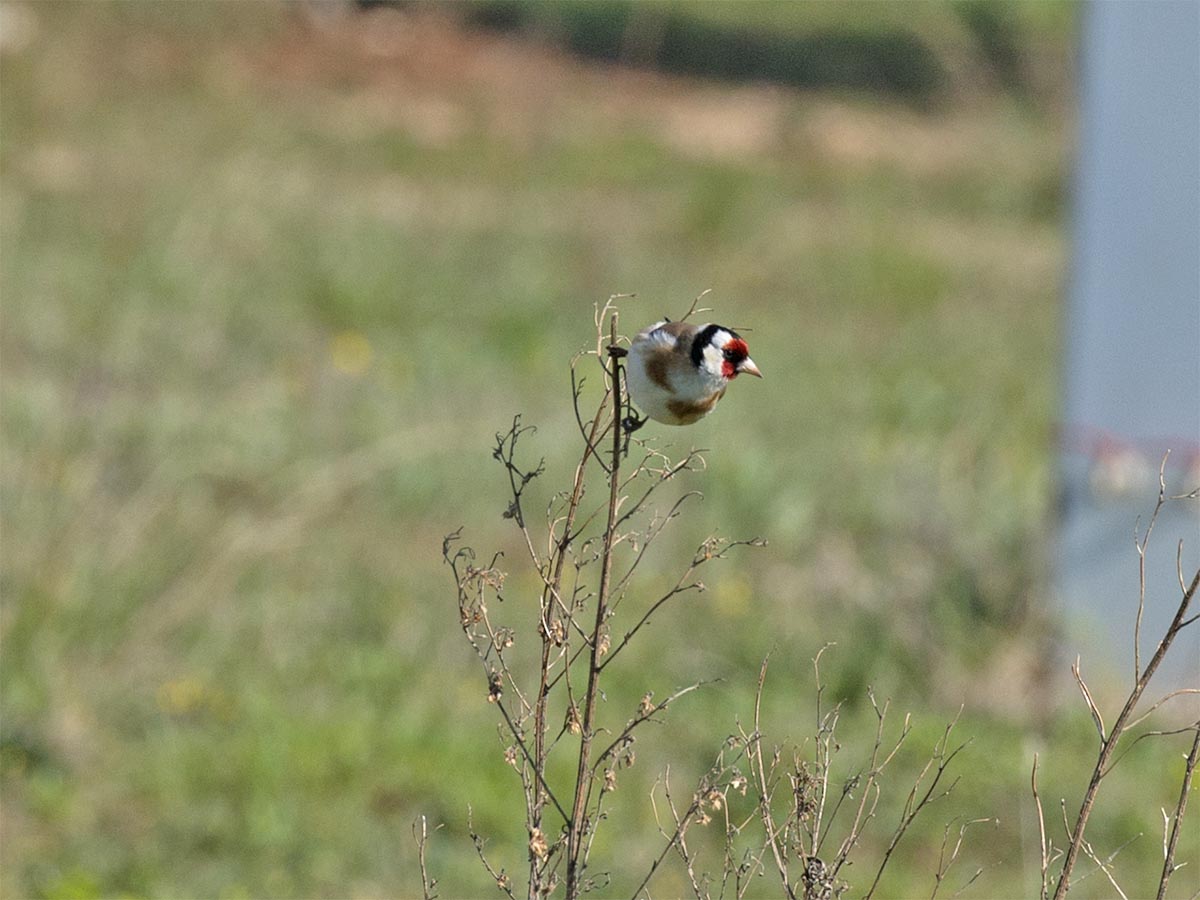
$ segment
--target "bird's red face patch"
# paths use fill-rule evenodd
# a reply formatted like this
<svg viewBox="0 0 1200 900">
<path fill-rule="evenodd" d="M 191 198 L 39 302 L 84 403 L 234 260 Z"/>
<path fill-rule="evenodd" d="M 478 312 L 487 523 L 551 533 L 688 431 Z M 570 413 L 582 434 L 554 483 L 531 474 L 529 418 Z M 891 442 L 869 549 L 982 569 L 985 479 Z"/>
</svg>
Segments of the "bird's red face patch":
<svg viewBox="0 0 1200 900">
<path fill-rule="evenodd" d="M 745 342 L 740 338 L 733 338 L 725 344 L 723 349 L 722 374 L 726 379 L 733 379 L 738 375 L 737 366 L 748 357 L 748 348 Z"/>
</svg>

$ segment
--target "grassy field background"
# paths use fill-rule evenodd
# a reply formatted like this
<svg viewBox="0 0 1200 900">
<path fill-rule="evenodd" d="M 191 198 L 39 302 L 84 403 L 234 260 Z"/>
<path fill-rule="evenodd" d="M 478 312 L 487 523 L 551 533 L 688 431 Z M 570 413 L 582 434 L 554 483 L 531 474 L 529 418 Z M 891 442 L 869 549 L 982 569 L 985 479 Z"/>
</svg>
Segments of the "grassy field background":
<svg viewBox="0 0 1200 900">
<path fill-rule="evenodd" d="M 466 30 L 435 10 L 378 10 L 317 25 L 296 6 L 252 4 L 6 4 L 0 142 L 3 559 L 0 889 L 7 898 L 409 896 L 420 892 L 409 825 L 420 813 L 441 824 L 428 858 L 447 898 L 492 891 L 466 836 L 468 804 L 494 858 L 519 872 L 524 856 L 520 797 L 475 660 L 462 640 L 440 541 L 460 524 L 478 549 L 519 550 L 491 441 L 519 413 L 538 428 L 528 452 L 547 459 L 534 510 L 565 486 L 577 451 L 567 363 L 592 341 L 593 304 L 621 291 L 626 330 L 684 311 L 703 289 L 714 318 L 743 329 L 767 379 L 734 386 L 718 413 L 686 432 L 660 432 L 662 442 L 708 448 L 708 469 L 680 486 L 706 495 L 660 548 L 646 590 L 666 581 L 707 532 L 771 541 L 709 575 L 709 591 L 655 618 L 655 638 L 630 651 L 608 700 L 617 711 L 701 677 L 725 681 L 682 701 L 624 778 L 597 861 L 626 893 L 659 846 L 647 794 L 662 767 L 693 779 L 750 708 L 759 660 L 774 650 L 763 720 L 775 740 L 802 740 L 812 719 L 811 657 L 827 642 L 828 697 L 844 700 L 847 766 L 873 725 L 866 686 L 913 714 L 915 729 L 879 818 L 891 823 L 918 762 L 962 704 L 962 783 L 911 834 L 881 891 L 887 896 L 928 895 L 944 823 L 956 815 L 1000 820 L 965 849 L 959 879 L 986 867 L 966 897 L 1032 896 L 1039 862 L 1027 773 L 1036 750 L 1049 812 L 1078 805 L 1096 738 L 1054 645 L 1061 628 L 1047 585 L 1071 103 L 1072 16 L 1063 4 L 1007 6 L 1025 80 L 1017 93 L 988 72 L 953 6 L 889 6 L 874 26 L 850 6 L 853 28 L 908 28 L 942 55 L 953 77 L 919 104 L 879 93 L 692 80 L 578 60 L 527 36 Z M 1141 834 L 1116 860 L 1125 885 L 1141 893 L 1158 882 L 1162 806 L 1173 805 L 1182 768 L 1178 738 L 1143 742 L 1102 794 L 1090 837 L 1103 856 Z M 763 29 L 830 28 L 831 4 L 748 6 Z M 516 603 L 533 596 L 534 577 L 515 568 L 509 586 Z M 1178 857 L 1200 868 L 1200 840 L 1192 827 Z M 1071 894 L 1106 897 L 1112 888 L 1095 874 Z M 720 23 L 742 7 L 679 7 Z M 657 881 L 656 896 L 686 889 L 676 870 Z M 891 832 L 880 825 L 863 854 L 878 854 Z"/>
</svg>

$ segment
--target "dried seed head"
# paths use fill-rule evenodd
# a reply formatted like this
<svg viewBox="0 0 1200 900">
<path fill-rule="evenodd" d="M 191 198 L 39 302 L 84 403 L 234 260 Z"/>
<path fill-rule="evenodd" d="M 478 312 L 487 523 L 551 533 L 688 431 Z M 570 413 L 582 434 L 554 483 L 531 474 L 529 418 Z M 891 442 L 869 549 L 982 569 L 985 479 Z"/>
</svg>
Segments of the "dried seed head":
<svg viewBox="0 0 1200 900">
<path fill-rule="evenodd" d="M 611 645 L 610 637 L 608 631 L 604 629 L 599 638 L 597 644 L 597 653 L 599 657 L 602 657 L 608 653 Z"/>
<path fill-rule="evenodd" d="M 496 880 L 497 886 L 500 890 L 507 891 L 511 884 L 511 880 L 505 871 L 501 870 Z"/>
<path fill-rule="evenodd" d="M 515 638 L 513 630 L 509 628 L 497 628 L 494 637 L 494 645 L 498 651 L 506 649 L 513 645 Z"/>
<path fill-rule="evenodd" d="M 819 857 L 811 856 L 807 860 L 803 874 L 803 880 L 805 888 L 804 895 L 812 900 L 831 900 L 840 893 L 827 866 Z"/>
<path fill-rule="evenodd" d="M 548 853 L 548 845 L 544 835 L 540 828 L 534 828 L 531 832 L 529 847 L 531 854 L 539 859 L 544 859 Z"/>
<path fill-rule="evenodd" d="M 639 712 L 641 716 L 645 717 L 651 714 L 654 709 L 654 705 L 652 701 L 653 692 L 647 692 L 642 698 L 639 705 Z"/>
<path fill-rule="evenodd" d="M 605 791 L 612 791 L 616 789 L 616 773 L 614 769 L 610 767 L 605 769 L 603 789 Z"/>
<path fill-rule="evenodd" d="M 718 789 L 714 788 L 707 793 L 705 798 L 705 802 L 712 807 L 713 811 L 720 811 L 724 802 L 724 797 Z"/>
<path fill-rule="evenodd" d="M 517 766 L 517 748 L 514 746 L 510 746 L 505 750 L 504 757 L 506 764 L 515 767 Z"/>
<path fill-rule="evenodd" d="M 497 671 L 493 670 L 489 675 L 489 681 L 488 702 L 495 703 L 499 701 L 503 692 L 501 674 Z"/>
<path fill-rule="evenodd" d="M 806 763 L 801 763 L 791 778 L 793 790 L 796 815 L 799 820 L 806 821 L 813 815 L 816 809 L 820 786 L 817 779 L 810 773 Z"/>
<path fill-rule="evenodd" d="M 701 808 L 696 820 L 699 825 L 703 826 L 709 824 L 711 821 L 711 817 Z"/>
<path fill-rule="evenodd" d="M 561 647 L 564 643 L 566 639 L 566 629 L 562 620 L 557 619 L 551 623 L 550 630 L 550 639 L 555 645 Z"/>
<path fill-rule="evenodd" d="M 748 779 L 739 773 L 734 776 L 730 781 L 730 786 L 733 790 L 737 791 L 743 796 L 745 796 L 748 784 Z"/>
<path fill-rule="evenodd" d="M 582 732 L 582 727 L 578 707 L 573 702 L 567 710 L 564 725 L 565 729 L 572 735 L 578 735 Z"/>
</svg>

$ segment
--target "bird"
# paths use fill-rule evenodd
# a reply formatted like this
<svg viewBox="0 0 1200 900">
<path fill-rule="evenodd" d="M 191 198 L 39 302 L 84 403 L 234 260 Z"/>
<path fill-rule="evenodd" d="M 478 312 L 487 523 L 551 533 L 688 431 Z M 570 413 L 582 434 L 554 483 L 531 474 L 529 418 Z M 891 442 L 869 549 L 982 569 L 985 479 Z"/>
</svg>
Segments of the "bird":
<svg viewBox="0 0 1200 900">
<path fill-rule="evenodd" d="M 667 425 L 680 426 L 692 424 L 710 413 L 725 393 L 731 381 L 743 373 L 762 378 L 762 373 L 749 355 L 746 343 L 733 329 L 714 323 L 699 325 L 664 319 L 639 332 L 630 343 L 626 363 L 626 384 L 631 400 L 648 418 Z M 626 422 L 626 430 L 633 431 L 645 423 L 646 419 L 632 419 Z"/>
</svg>

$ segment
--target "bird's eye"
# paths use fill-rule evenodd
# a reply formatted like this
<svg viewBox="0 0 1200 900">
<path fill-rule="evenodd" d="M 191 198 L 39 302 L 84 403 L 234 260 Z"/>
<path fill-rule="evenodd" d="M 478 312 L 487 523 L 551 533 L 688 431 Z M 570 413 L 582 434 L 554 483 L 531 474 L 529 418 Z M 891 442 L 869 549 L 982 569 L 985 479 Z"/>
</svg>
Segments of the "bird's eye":
<svg viewBox="0 0 1200 900">
<path fill-rule="evenodd" d="M 724 358 L 727 360 L 734 360 L 737 354 L 732 350 L 725 350 L 723 353 Z"/>
</svg>

